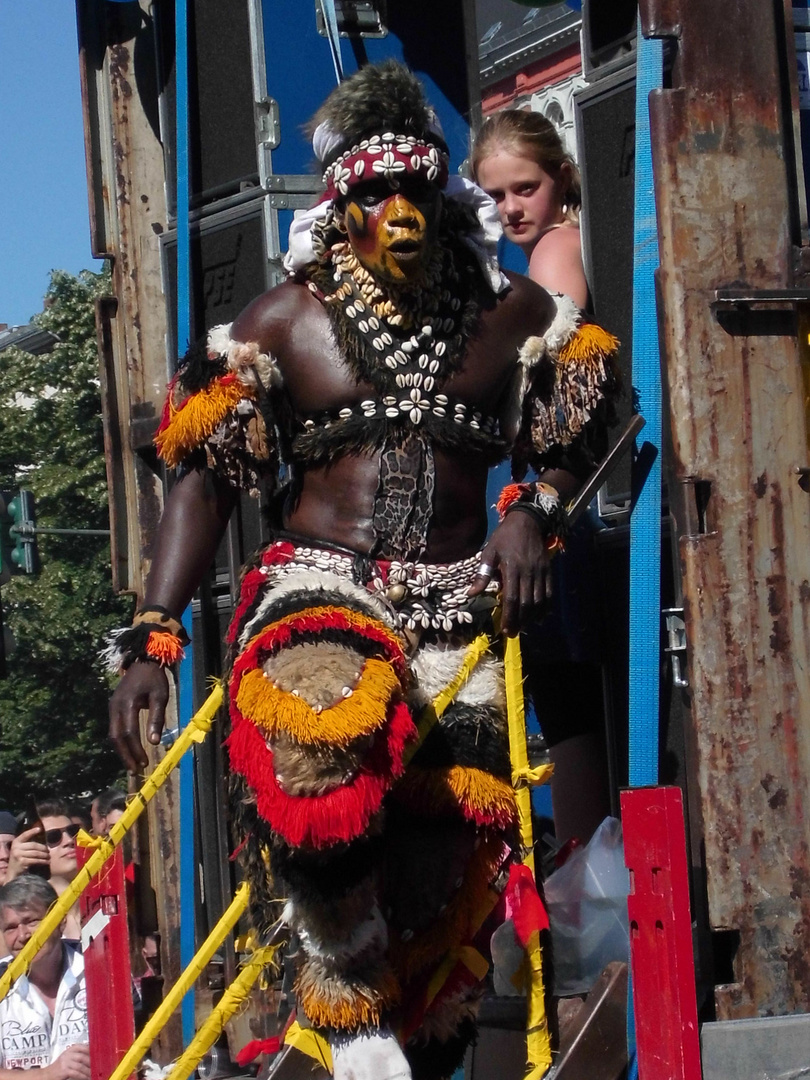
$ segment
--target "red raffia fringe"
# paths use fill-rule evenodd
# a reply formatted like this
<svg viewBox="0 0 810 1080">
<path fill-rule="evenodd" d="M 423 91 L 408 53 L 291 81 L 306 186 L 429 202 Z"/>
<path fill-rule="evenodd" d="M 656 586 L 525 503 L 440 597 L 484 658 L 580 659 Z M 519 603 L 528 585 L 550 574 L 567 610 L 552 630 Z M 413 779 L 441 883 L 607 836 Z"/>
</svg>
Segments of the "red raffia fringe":
<svg viewBox="0 0 810 1080">
<path fill-rule="evenodd" d="M 530 484 L 522 483 L 513 483 L 505 486 L 501 492 L 496 505 L 496 509 L 501 520 L 505 515 L 508 508 L 522 497 L 532 493 L 532 488 Z"/>
<path fill-rule="evenodd" d="M 148 636 L 145 648 L 145 652 L 156 660 L 163 666 L 171 666 L 183 659 L 184 651 L 180 638 L 172 634 L 153 631 Z"/>
<path fill-rule="evenodd" d="M 348 842 L 364 832 L 394 780 L 402 774 L 405 744 L 416 737 L 416 729 L 407 706 L 401 700 L 393 706 L 386 728 L 377 737 L 358 775 L 345 785 L 319 796 L 292 796 L 281 790 L 274 773 L 273 755 L 259 729 L 252 723 L 237 715 L 227 744 L 232 768 L 243 776 L 256 793 L 258 814 L 292 846 L 318 849 L 340 842 Z"/>
</svg>

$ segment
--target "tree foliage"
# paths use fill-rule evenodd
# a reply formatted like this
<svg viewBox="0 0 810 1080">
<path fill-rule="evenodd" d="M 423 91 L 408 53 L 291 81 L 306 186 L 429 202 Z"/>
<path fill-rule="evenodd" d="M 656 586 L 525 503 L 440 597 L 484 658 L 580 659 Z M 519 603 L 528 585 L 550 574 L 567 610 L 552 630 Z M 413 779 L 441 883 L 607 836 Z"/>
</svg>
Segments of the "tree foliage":
<svg viewBox="0 0 810 1080">
<path fill-rule="evenodd" d="M 97 655 L 107 629 L 127 621 L 132 604 L 112 593 L 109 540 L 103 536 L 38 536 L 41 570 L 35 577 L 16 576 L 1 589 L 5 621 L 17 644 L 7 660 L 8 678 L 0 683 L 0 807 L 19 809 L 28 794 L 74 796 L 102 788 L 121 775 L 121 767 L 106 739 L 109 680 Z M 108 274 L 84 271 L 77 277 L 56 270 L 52 275 L 44 310 L 32 321 L 59 339 L 52 352 L 38 357 L 12 348 L 0 354 L 0 484 L 5 490 L 30 489 L 36 498 L 37 525 L 73 529 L 105 529 L 109 527 L 94 307 L 95 298 L 110 290 Z"/>
</svg>

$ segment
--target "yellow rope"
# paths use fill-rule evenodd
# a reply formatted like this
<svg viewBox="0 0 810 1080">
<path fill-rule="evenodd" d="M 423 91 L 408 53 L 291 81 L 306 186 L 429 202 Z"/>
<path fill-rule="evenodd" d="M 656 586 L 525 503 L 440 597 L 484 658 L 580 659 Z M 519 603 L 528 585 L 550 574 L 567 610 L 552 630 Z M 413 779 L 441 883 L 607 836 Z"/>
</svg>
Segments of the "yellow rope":
<svg viewBox="0 0 810 1080">
<path fill-rule="evenodd" d="M 273 944 L 258 949 L 253 954 L 207 1018 L 186 1050 L 175 1063 L 165 1080 L 185 1080 L 199 1063 L 204 1055 L 219 1037 L 225 1025 L 236 1010 L 245 1002 L 252 987 L 264 967 L 271 963 L 280 944 Z"/>
<path fill-rule="evenodd" d="M 206 940 L 166 996 L 125 1055 L 111 1076 L 109 1080 L 127 1080 L 136 1068 L 156 1037 L 211 959 L 227 935 L 231 931 L 248 904 L 249 888 L 245 881 L 239 887 L 231 903 Z"/>
<path fill-rule="evenodd" d="M 512 778 L 518 807 L 520 838 L 525 852 L 524 863 L 535 873 L 532 823 L 530 781 L 539 774 L 550 775 L 550 770 L 532 770 L 529 764 L 527 747 L 522 667 L 519 637 L 505 637 L 504 668 Z M 527 1054 L 530 1071 L 525 1080 L 537 1080 L 544 1075 L 552 1062 L 547 1018 L 546 1014 L 541 951 L 538 933 L 532 933 L 526 950 L 529 970 L 527 1036 Z"/>
<path fill-rule="evenodd" d="M 66 916 L 72 906 L 99 871 L 173 770 L 192 743 L 204 741 L 223 698 L 222 684 L 217 683 L 203 706 L 191 719 L 178 738 L 144 783 L 139 792 L 130 799 L 122 816 L 112 827 L 108 838 L 94 838 L 81 831 L 76 842 L 96 849 L 40 923 L 37 929 L 0 979 L 0 1002 L 4 999 L 16 979 L 27 972 L 37 953 Z"/>
<path fill-rule="evenodd" d="M 462 664 L 455 678 L 442 690 L 437 695 L 432 702 L 423 708 L 417 726 L 418 736 L 417 741 L 406 748 L 403 761 L 407 764 L 424 742 L 427 736 L 449 706 L 484 654 L 490 648 L 490 640 L 487 634 L 482 633 L 472 641 L 466 650 Z"/>
</svg>

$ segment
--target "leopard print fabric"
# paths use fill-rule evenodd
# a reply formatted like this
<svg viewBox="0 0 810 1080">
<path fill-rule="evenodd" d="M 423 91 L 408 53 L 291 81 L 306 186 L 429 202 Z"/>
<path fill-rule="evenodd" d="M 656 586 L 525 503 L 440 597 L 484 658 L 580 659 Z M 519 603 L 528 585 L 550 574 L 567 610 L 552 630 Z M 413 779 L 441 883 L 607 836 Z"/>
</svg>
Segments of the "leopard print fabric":
<svg viewBox="0 0 810 1080">
<path fill-rule="evenodd" d="M 380 459 L 378 488 L 375 500 L 373 526 L 379 545 L 377 553 L 384 558 L 418 559 L 425 552 L 432 513 L 435 482 L 435 467 L 432 445 L 423 435 L 409 433 L 386 441 Z"/>
</svg>

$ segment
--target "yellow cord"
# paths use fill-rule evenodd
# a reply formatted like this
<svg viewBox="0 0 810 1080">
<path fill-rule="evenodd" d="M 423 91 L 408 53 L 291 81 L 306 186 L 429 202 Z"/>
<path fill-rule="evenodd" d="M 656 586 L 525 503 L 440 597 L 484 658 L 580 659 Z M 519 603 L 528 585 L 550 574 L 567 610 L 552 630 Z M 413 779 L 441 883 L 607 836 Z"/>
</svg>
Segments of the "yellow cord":
<svg viewBox="0 0 810 1080">
<path fill-rule="evenodd" d="M 109 1080 L 127 1080 L 136 1068 L 156 1037 L 204 969 L 227 935 L 233 928 L 247 906 L 249 895 L 249 886 L 244 882 L 239 886 L 231 903 L 206 940 L 156 1010 L 112 1074 Z"/>
<path fill-rule="evenodd" d="M 432 702 L 423 708 L 417 725 L 418 739 L 405 750 L 404 761 L 407 765 L 424 742 L 427 736 L 449 706 L 484 654 L 490 648 L 490 640 L 487 634 L 481 634 L 468 645 L 461 666 L 455 678 L 442 690 L 438 693 Z"/>
<path fill-rule="evenodd" d="M 519 637 L 505 637 L 504 667 L 508 725 L 513 784 L 518 808 L 520 837 L 525 854 L 523 862 L 535 873 L 530 785 L 540 774 L 546 780 L 552 771 L 549 767 L 532 770 L 529 765 L 526 736 L 522 665 Z M 526 948 L 529 972 L 527 1034 L 527 1054 L 530 1071 L 525 1080 L 540 1080 L 552 1063 L 548 1025 L 546 1013 L 541 949 L 538 932 L 533 932 Z"/>
<path fill-rule="evenodd" d="M 163 759 L 146 779 L 139 792 L 130 799 L 122 816 L 112 827 L 108 838 L 94 838 L 81 831 L 76 842 L 96 849 L 40 923 L 37 929 L 0 979 L 0 1002 L 4 999 L 16 979 L 27 972 L 36 954 L 64 919 L 72 906 L 117 847 L 193 742 L 201 742 L 207 734 L 223 698 L 222 683 L 217 683 L 203 706 L 191 719 Z"/>
<path fill-rule="evenodd" d="M 257 949 L 253 954 L 202 1025 L 194 1038 L 185 1051 L 175 1063 L 166 1080 L 185 1080 L 196 1067 L 204 1055 L 219 1037 L 225 1025 L 237 1009 L 245 1002 L 252 987 L 262 970 L 272 962 L 279 943 Z"/>
</svg>

